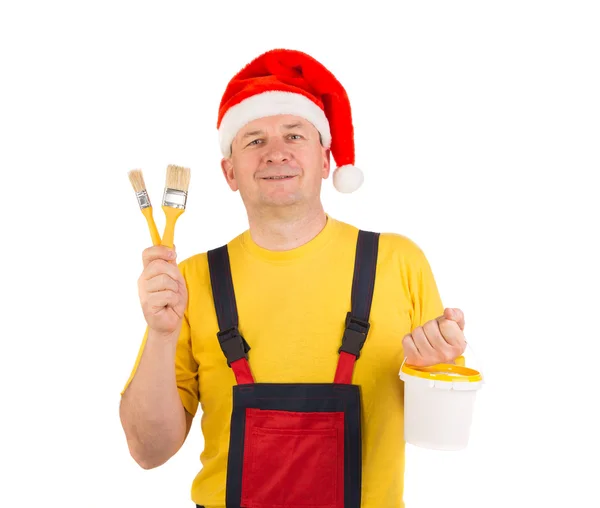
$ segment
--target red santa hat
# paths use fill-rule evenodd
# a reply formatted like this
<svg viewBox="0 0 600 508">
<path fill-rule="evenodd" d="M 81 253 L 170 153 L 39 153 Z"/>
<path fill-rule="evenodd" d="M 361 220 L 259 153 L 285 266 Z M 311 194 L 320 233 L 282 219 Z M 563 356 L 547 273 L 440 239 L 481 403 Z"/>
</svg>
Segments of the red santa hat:
<svg viewBox="0 0 600 508">
<path fill-rule="evenodd" d="M 234 76 L 229 83 L 221 100 L 217 125 L 221 150 L 224 157 L 231 156 L 231 144 L 238 131 L 248 123 L 262 117 L 285 114 L 299 116 L 311 122 L 320 133 L 323 145 L 326 149 L 330 149 L 337 166 L 333 174 L 333 185 L 339 192 L 350 193 L 358 189 L 364 181 L 362 171 L 354 166 L 355 151 L 351 110 L 347 93 L 341 84 L 330 71 L 314 58 L 300 51 L 281 49 L 274 49 L 257 57 Z"/>
</svg>

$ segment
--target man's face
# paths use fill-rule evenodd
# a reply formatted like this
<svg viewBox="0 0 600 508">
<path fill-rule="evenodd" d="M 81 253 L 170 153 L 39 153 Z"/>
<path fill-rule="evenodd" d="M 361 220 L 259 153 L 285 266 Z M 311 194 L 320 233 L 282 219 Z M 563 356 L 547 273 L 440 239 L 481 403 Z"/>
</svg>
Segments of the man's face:
<svg viewBox="0 0 600 508">
<path fill-rule="evenodd" d="M 261 207 L 265 206 L 280 207 L 302 203 L 319 202 L 322 179 L 327 178 L 330 170 L 329 151 L 322 147 L 317 129 L 309 122 L 303 118 L 291 115 L 278 115 L 258 119 L 249 123 L 238 132 L 232 143 L 232 156 L 222 161 L 222 168 L 230 188 L 235 191 L 239 190 L 246 207 Z"/>
</svg>

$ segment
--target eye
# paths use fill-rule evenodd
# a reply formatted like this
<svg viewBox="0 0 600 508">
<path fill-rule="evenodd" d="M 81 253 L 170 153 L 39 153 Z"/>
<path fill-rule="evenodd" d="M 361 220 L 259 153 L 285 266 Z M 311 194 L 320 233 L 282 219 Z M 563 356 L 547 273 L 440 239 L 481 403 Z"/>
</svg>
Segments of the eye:
<svg viewBox="0 0 600 508">
<path fill-rule="evenodd" d="M 255 146 L 259 143 L 257 142 L 263 141 L 260 138 L 258 139 L 256 139 L 250 142 L 247 146 L 253 146 L 253 145 Z"/>
<path fill-rule="evenodd" d="M 300 139 L 303 137 L 300 135 L 296 134 L 292 134 L 289 136 L 293 138 L 294 136 L 296 139 Z"/>
</svg>

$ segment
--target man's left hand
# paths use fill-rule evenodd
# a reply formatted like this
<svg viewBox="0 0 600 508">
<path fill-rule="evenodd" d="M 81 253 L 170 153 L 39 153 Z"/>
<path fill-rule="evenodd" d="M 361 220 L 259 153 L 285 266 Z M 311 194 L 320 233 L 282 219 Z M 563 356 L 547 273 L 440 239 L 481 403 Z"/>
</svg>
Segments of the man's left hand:
<svg viewBox="0 0 600 508">
<path fill-rule="evenodd" d="M 404 356 L 406 357 L 406 364 L 423 367 L 444 363 L 454 363 L 455 359 L 462 355 L 466 348 L 466 343 L 463 331 L 465 324 L 463 312 L 459 309 L 446 308 L 443 315 L 433 320 L 426 322 L 423 326 L 415 328 L 411 334 L 406 335 L 403 339 Z"/>
</svg>

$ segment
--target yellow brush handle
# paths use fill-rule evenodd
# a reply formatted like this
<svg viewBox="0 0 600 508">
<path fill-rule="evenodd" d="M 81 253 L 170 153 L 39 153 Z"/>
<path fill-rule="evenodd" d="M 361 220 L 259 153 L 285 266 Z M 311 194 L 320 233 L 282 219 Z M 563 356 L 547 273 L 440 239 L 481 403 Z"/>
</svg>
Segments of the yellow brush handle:
<svg viewBox="0 0 600 508">
<path fill-rule="evenodd" d="M 164 233 L 162 239 L 162 245 L 173 248 L 174 238 L 174 234 L 175 224 L 178 218 L 184 211 L 184 209 L 181 209 L 163 205 L 162 207 L 166 217 L 166 221 Z"/>
<path fill-rule="evenodd" d="M 146 218 L 148 225 L 153 245 L 161 245 L 161 239 L 159 234 L 154 220 L 152 211 L 152 207 L 147 207 L 142 209 L 142 213 Z"/>
</svg>

